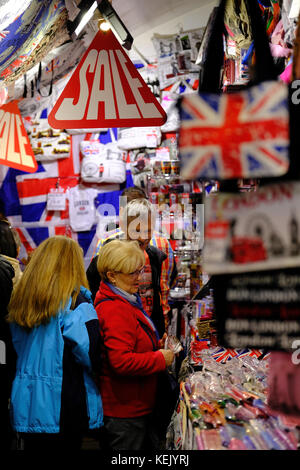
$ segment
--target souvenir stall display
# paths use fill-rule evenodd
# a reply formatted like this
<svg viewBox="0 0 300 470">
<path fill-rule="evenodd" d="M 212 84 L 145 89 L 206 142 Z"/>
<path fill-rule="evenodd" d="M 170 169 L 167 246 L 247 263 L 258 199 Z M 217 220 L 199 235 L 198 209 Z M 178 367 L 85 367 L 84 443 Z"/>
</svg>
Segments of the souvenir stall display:
<svg viewBox="0 0 300 470">
<path fill-rule="evenodd" d="M 282 181 L 294 179 L 298 176 L 297 166 L 293 159 L 293 145 L 287 153 L 288 133 L 288 116 L 292 127 L 292 117 L 287 115 L 287 104 L 282 109 L 285 116 L 279 119 L 283 126 L 280 150 L 286 153 L 278 156 L 277 162 L 285 161 L 281 169 L 268 168 L 267 160 L 261 160 L 255 145 L 251 148 L 248 136 L 244 150 L 238 150 L 236 130 L 240 125 L 228 111 L 227 135 L 214 131 L 214 125 L 220 126 L 223 118 L 219 109 L 233 109 L 242 94 L 247 109 L 256 103 L 257 108 L 250 121 L 255 122 L 255 113 L 259 108 L 259 95 L 242 89 L 253 75 L 254 66 L 258 66 L 256 80 L 261 81 L 260 90 L 277 75 L 263 74 L 263 61 L 271 60 L 266 53 L 260 58 L 260 50 L 265 41 L 262 30 L 253 27 L 254 37 L 249 36 L 249 28 L 243 27 L 243 21 L 250 22 L 257 13 L 247 1 L 248 15 L 236 10 L 235 2 L 220 2 L 219 10 L 211 15 L 212 26 L 206 30 L 206 53 L 198 93 L 184 97 L 180 104 L 181 124 L 179 138 L 179 152 L 181 163 L 181 174 L 191 185 L 198 181 L 207 185 L 210 177 L 218 181 L 215 193 L 205 194 L 205 249 L 199 253 L 198 292 L 189 301 L 176 306 L 170 330 L 174 334 L 176 328 L 185 352 L 178 375 L 180 383 L 180 398 L 168 430 L 168 449 L 174 450 L 297 450 L 299 446 L 298 362 L 292 348 L 297 344 L 299 308 L 298 299 L 286 300 L 287 285 L 279 285 L 276 279 L 297 276 L 298 268 L 289 268 L 299 264 L 295 257 L 290 262 L 288 256 L 297 256 L 294 248 L 298 243 L 298 218 L 294 215 L 285 223 L 281 217 L 295 205 L 280 198 L 280 204 L 287 204 L 285 209 L 276 211 L 272 217 L 269 204 L 264 217 L 261 211 L 263 200 L 259 203 L 259 194 L 274 188 L 268 203 L 276 204 L 276 192 L 281 190 Z M 272 44 L 276 43 L 275 34 L 281 26 L 278 2 L 271 2 L 267 8 L 264 2 L 259 2 L 268 38 L 272 37 Z M 281 43 L 281 50 L 271 48 L 273 56 L 284 58 L 280 66 L 290 66 L 296 23 L 289 30 L 289 40 Z M 273 226 L 276 218 L 280 225 L 287 228 L 286 240 L 272 228 L 269 239 L 266 231 L 268 222 Z M 220 88 L 219 77 L 215 73 L 225 56 L 221 88 L 229 94 L 211 94 Z M 222 13 L 228 34 L 224 43 L 216 34 L 222 20 Z M 237 201 L 250 200 L 253 195 L 260 208 L 255 210 L 256 204 L 241 204 Z M 232 209 L 232 218 L 224 223 L 222 213 Z M 273 119 L 280 108 L 273 103 L 269 118 Z M 273 185 L 264 187 L 264 177 L 272 177 Z M 247 220 L 243 233 L 238 225 L 245 215 Z M 271 266 L 272 254 L 278 257 L 272 268 L 283 268 L 265 271 Z M 261 150 L 264 143 L 256 126 L 255 139 L 260 139 Z M 287 91 L 281 83 L 276 83 L 285 96 L 287 102 Z M 269 244 L 263 256 L 261 249 L 264 241 Z M 223 53 L 217 56 L 216 43 L 222 48 Z M 227 245 L 223 252 L 224 258 L 220 257 L 222 243 Z M 240 167 L 236 157 L 239 153 L 243 162 Z M 267 114 L 262 113 L 258 119 L 267 119 Z M 275 249 L 280 241 L 282 248 L 281 252 Z M 285 185 L 295 185 L 296 192 L 297 183 L 289 181 Z M 215 270 L 208 264 L 214 260 Z M 234 268 L 230 269 L 228 263 L 234 262 Z M 236 205 L 229 202 L 235 196 Z M 205 284 L 203 274 L 208 271 Z M 255 47 L 255 60 L 251 62 Z M 248 118 L 244 112 L 242 122 Z M 268 131 L 273 127 L 269 120 Z M 287 80 L 281 75 L 282 82 Z"/>
<path fill-rule="evenodd" d="M 0 145 L 10 150 L 0 161 L 0 198 L 5 216 L 19 235 L 21 245 L 19 257 L 24 268 L 33 250 L 50 235 L 65 235 L 76 240 L 82 248 L 86 268 L 94 257 L 99 240 L 105 237 L 110 228 L 119 224 L 119 198 L 126 187 L 136 186 L 143 189 L 156 210 L 156 231 L 170 242 L 178 272 L 169 292 L 170 319 L 165 347 L 175 350 L 176 358 L 168 371 L 180 386 L 179 397 L 167 433 L 167 450 L 297 450 L 300 445 L 300 405 L 296 392 L 299 379 L 298 364 L 291 360 L 291 343 L 300 331 L 296 323 L 300 318 L 298 263 L 300 250 L 298 184 L 299 177 L 297 120 L 299 116 L 292 80 L 299 79 L 299 2 L 291 0 L 221 0 L 213 7 L 206 26 L 184 31 L 179 24 L 177 34 L 154 34 L 152 41 L 156 56 L 155 62 L 130 60 L 131 34 L 120 39 L 112 24 L 109 32 L 99 29 L 106 14 L 99 5 L 82 32 L 78 33 L 80 2 L 25 0 L 14 18 L 4 6 L 0 6 L 0 83 Z M 286 364 L 285 388 L 278 385 L 283 373 L 278 364 Z"/>
<path fill-rule="evenodd" d="M 183 320 L 180 339 L 186 353 L 177 376 L 180 383 L 180 397 L 169 426 L 167 436 L 167 449 L 172 450 L 298 450 L 300 434 L 299 427 L 300 421 L 297 415 L 287 412 L 287 408 L 274 406 L 269 399 L 270 372 L 272 368 L 271 361 L 271 353 L 265 349 L 253 349 L 249 348 L 237 349 L 221 347 L 218 343 L 216 322 L 212 290 L 201 300 L 193 300 L 183 306 L 181 313 Z M 177 326 L 173 323 L 170 327 L 170 332 Z"/>
<path fill-rule="evenodd" d="M 297 450 L 299 439 L 298 422 L 283 415 L 275 415 L 270 411 L 266 402 L 267 379 L 269 370 L 269 359 L 265 357 L 261 351 L 239 351 L 231 350 L 225 351 L 221 348 L 209 348 L 201 351 L 196 362 L 201 364 L 201 370 L 189 374 L 181 383 L 181 391 L 178 407 L 174 414 L 168 431 L 169 449 L 184 450 Z"/>
</svg>

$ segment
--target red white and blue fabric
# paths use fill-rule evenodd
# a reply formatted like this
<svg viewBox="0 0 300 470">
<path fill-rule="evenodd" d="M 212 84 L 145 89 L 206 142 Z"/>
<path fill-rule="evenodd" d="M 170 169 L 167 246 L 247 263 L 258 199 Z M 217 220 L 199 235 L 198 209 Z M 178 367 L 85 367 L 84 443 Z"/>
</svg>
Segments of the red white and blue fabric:
<svg viewBox="0 0 300 470">
<path fill-rule="evenodd" d="M 263 356 L 259 359 L 263 360 L 266 360 L 270 359 L 271 354 L 270 352 L 266 352 L 264 354 L 263 352 Z"/>
<path fill-rule="evenodd" d="M 240 358 L 247 357 L 268 359 L 269 355 L 269 353 L 264 353 L 264 351 L 263 350 L 246 348 L 241 350 L 237 349 L 232 349 L 220 348 L 212 354 L 212 357 L 217 361 L 215 362 L 220 362 L 224 363 L 233 358 L 236 357 Z"/>
<path fill-rule="evenodd" d="M 237 351 L 233 349 L 220 348 L 219 350 L 212 354 L 212 356 L 216 361 L 217 362 L 221 362 L 223 363 L 228 361 L 229 360 L 230 360 L 238 355 Z"/>
<path fill-rule="evenodd" d="M 241 350 L 238 354 L 238 356 L 239 358 L 246 357 L 260 358 L 264 354 L 263 350 L 251 349 L 246 348 L 246 349 Z"/>
<path fill-rule="evenodd" d="M 84 138 L 89 138 L 93 136 L 79 135 L 71 137 L 71 157 L 56 161 L 39 163 L 37 171 L 30 174 L 4 166 L 0 164 L 0 199 L 3 203 L 3 210 L 13 226 L 18 231 L 21 241 L 20 259 L 27 258 L 27 254 L 40 244 L 46 238 L 57 234 L 70 236 L 77 241 L 83 249 L 86 265 L 88 265 L 93 254 L 98 240 L 96 233 L 96 225 L 88 232 L 73 232 L 70 227 L 69 218 L 68 203 L 65 211 L 47 211 L 47 198 L 50 188 L 55 188 L 56 184 L 66 189 L 77 185 L 80 177 L 80 163 L 79 142 Z M 128 168 L 126 182 L 121 185 L 99 185 L 99 192 L 95 202 L 97 208 L 103 204 L 112 204 L 115 208 L 117 215 L 119 208 L 119 197 L 123 189 L 133 185 L 131 173 Z M 100 139 L 105 143 L 111 140 L 109 133 L 100 135 Z"/>
<path fill-rule="evenodd" d="M 180 106 L 181 125 L 179 135 L 179 151 L 181 162 L 181 176 L 185 179 L 205 178 L 210 179 L 222 179 L 264 177 L 276 177 L 286 173 L 289 166 L 288 93 L 286 85 L 280 82 L 268 81 L 239 92 L 224 94 L 203 93 L 187 95 L 182 100 Z"/>
</svg>

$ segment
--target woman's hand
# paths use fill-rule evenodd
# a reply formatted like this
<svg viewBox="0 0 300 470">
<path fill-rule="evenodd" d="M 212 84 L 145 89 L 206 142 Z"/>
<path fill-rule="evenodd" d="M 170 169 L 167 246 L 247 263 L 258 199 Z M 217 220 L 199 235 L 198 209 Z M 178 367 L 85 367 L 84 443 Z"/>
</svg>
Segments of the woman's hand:
<svg viewBox="0 0 300 470">
<path fill-rule="evenodd" d="M 167 333 L 164 333 L 163 337 L 159 340 L 159 348 L 162 348 L 160 349 L 164 348 L 166 339 L 167 337 Z"/>
<path fill-rule="evenodd" d="M 174 355 L 173 351 L 172 351 L 168 349 L 159 349 L 159 350 L 163 355 L 165 360 L 166 366 L 167 367 L 169 367 L 172 363 L 174 359 Z"/>
</svg>

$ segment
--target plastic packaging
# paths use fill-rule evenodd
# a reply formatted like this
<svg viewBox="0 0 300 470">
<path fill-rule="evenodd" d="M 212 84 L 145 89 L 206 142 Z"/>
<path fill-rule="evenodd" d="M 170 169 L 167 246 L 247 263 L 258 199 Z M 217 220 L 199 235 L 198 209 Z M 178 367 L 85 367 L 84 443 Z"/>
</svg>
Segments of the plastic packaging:
<svg viewBox="0 0 300 470">
<path fill-rule="evenodd" d="M 243 437 L 243 442 L 246 447 L 247 450 L 258 450 L 253 440 L 251 437 L 246 435 L 246 436 Z"/>
<path fill-rule="evenodd" d="M 200 431 L 201 435 L 201 437 L 204 447 L 205 450 L 224 450 L 224 448 L 222 445 L 221 437 L 219 431 L 214 429 L 209 429 L 211 430 L 204 430 Z"/>
<path fill-rule="evenodd" d="M 165 349 L 169 349 L 175 353 L 173 354 L 176 354 L 183 350 L 183 348 L 179 340 L 176 336 L 172 335 L 168 335 L 165 341 Z"/>
<path fill-rule="evenodd" d="M 217 450 L 296 450 L 299 437 L 292 421 L 288 421 L 280 416 L 270 416 L 270 411 L 266 403 L 266 396 L 268 360 L 259 361 L 253 356 L 239 357 L 239 352 L 218 347 L 214 349 L 199 349 L 199 357 L 202 362 L 202 370 L 195 372 L 189 376 L 184 385 L 185 395 L 190 411 L 189 418 L 193 421 L 194 447 L 198 449 Z M 227 357 L 231 354 L 231 359 L 227 359 L 224 363 L 215 360 L 221 356 Z M 195 343 L 200 343 L 195 332 L 194 337 Z"/>
<path fill-rule="evenodd" d="M 243 441 L 235 438 L 234 438 L 230 440 L 229 449 L 232 450 L 247 450 L 247 448 Z"/>
</svg>

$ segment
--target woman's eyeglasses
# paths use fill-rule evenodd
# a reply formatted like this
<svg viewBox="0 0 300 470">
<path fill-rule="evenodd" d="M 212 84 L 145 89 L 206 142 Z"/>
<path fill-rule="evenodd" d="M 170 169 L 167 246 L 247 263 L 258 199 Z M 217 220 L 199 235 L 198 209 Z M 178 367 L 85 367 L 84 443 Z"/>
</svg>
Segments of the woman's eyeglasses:
<svg viewBox="0 0 300 470">
<path fill-rule="evenodd" d="M 114 272 L 118 274 L 123 274 L 129 276 L 133 278 L 134 277 L 138 277 L 138 276 L 143 274 L 145 269 L 145 267 L 142 267 L 142 268 L 130 273 L 125 273 L 118 271 Z"/>
<path fill-rule="evenodd" d="M 126 274 L 130 276 L 133 277 L 138 277 L 138 276 L 143 274 L 145 269 L 143 266 L 142 268 L 135 271 L 131 273 Z"/>
</svg>

